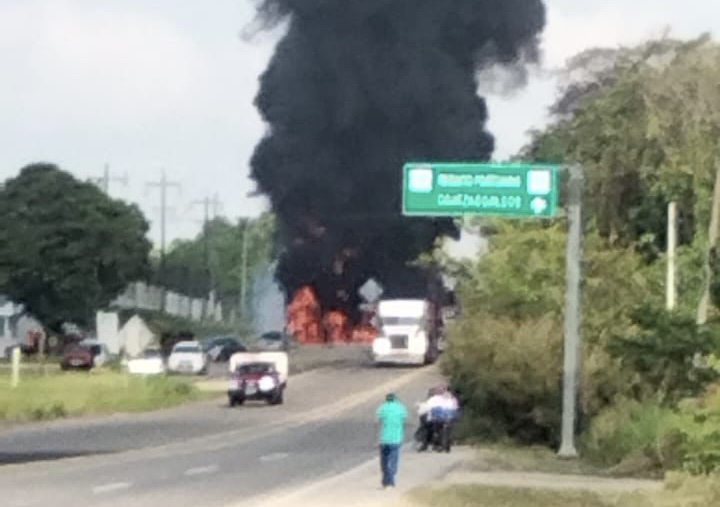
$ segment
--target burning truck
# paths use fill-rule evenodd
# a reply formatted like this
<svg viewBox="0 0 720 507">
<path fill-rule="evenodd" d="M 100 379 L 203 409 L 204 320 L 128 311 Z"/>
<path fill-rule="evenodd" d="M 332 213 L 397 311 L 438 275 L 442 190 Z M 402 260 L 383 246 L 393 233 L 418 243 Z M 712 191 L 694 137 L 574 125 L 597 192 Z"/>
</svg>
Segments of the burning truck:
<svg viewBox="0 0 720 507">
<path fill-rule="evenodd" d="M 434 362 L 443 347 L 445 335 L 445 320 L 443 316 L 455 308 L 454 293 L 445 287 L 440 276 L 434 271 L 416 269 L 406 272 L 405 280 L 394 278 L 397 284 L 384 288 L 383 297 L 373 303 L 359 304 L 357 309 L 343 308 L 337 304 L 330 308 L 324 308 L 313 287 L 308 285 L 297 290 L 287 308 L 287 328 L 297 342 L 306 344 L 337 343 L 360 343 L 371 345 L 372 355 L 376 363 L 424 364 Z"/>
</svg>

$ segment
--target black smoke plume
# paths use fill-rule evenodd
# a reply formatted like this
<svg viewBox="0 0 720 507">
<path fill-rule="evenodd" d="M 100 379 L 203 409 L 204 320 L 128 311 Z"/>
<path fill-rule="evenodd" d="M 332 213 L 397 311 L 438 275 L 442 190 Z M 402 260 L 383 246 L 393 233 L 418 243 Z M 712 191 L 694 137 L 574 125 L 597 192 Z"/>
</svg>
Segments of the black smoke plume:
<svg viewBox="0 0 720 507">
<path fill-rule="evenodd" d="M 452 219 L 413 219 L 401 217 L 401 167 L 408 160 L 488 160 L 493 150 L 494 139 L 485 129 L 487 114 L 485 101 L 476 94 L 478 71 L 498 63 L 516 65 L 537 59 L 538 38 L 545 24 L 545 9 L 542 0 L 264 0 L 258 6 L 259 20 L 268 28 L 288 20 L 287 30 L 262 78 L 256 104 L 269 128 L 266 136 L 257 147 L 252 160 L 252 175 L 260 190 L 268 196 L 278 218 L 283 251 L 277 275 L 289 298 L 302 285 L 312 284 L 325 308 L 350 309 L 357 305 L 356 289 L 370 276 L 377 278 L 392 294 L 403 295 L 424 290 L 424 280 L 406 264 L 431 247 L 438 236 L 459 234 Z"/>
</svg>

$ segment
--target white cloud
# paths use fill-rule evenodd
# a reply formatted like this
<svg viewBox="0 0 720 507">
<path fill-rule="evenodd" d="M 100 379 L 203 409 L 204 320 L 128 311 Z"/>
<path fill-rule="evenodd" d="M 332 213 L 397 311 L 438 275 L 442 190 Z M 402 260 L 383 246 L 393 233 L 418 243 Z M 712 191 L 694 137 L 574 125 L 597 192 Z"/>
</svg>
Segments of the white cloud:
<svg viewBox="0 0 720 507">
<path fill-rule="evenodd" d="M 254 16 L 253 0 L 213 0 L 208 2 L 168 0 L 0 0 L 0 180 L 11 176 L 24 164 L 38 160 L 53 161 L 83 177 L 99 175 L 104 162 L 110 162 L 113 174 L 128 172 L 130 183 L 127 189 L 113 184 L 112 191 L 142 204 L 150 219 L 156 220 L 157 193 L 145 194 L 145 182 L 159 178 L 158 168 L 165 167 L 170 178 L 182 182 L 185 192 L 169 196 L 181 216 L 189 201 L 219 192 L 229 215 L 256 214 L 262 206 L 260 199 L 245 198 L 254 185 L 247 179 L 248 161 L 264 129 L 253 103 L 259 78 L 283 27 L 247 43 L 238 37 Z M 709 0 L 547 0 L 550 21 L 545 37 L 546 63 L 558 67 L 568 57 L 587 47 L 635 42 L 658 33 L 669 23 L 678 36 L 695 36 L 720 18 L 720 2 Z M 536 72 L 527 88 L 510 97 L 489 96 L 490 126 L 498 141 L 498 159 L 514 153 L 525 140 L 524 131 L 546 122 L 546 109 L 555 95 L 554 81 Z M 169 236 L 193 234 L 198 230 L 196 222 L 169 223 Z M 184 214 L 196 216 L 199 208 Z M 152 236 L 158 237 L 155 223 Z"/>
<path fill-rule="evenodd" d="M 632 2 L 619 0 L 548 0 L 548 21 L 543 40 L 543 47 L 546 65 L 554 68 L 562 66 L 568 58 L 584 50 L 595 47 L 615 47 L 621 45 L 634 45 L 649 39 L 661 37 L 667 29 L 672 28 L 671 35 L 682 37 L 693 37 L 712 28 L 712 20 L 720 16 L 720 5 L 706 0 L 636 0 Z"/>
<path fill-rule="evenodd" d="M 149 119 L 192 97 L 194 91 L 202 87 L 203 61 L 190 39 L 182 36 L 172 24 L 164 20 L 123 11 L 94 9 L 77 3 L 59 1 L 55 2 L 12 4 L 0 11 L 0 56 L 11 57 L 20 53 L 25 56 L 15 69 L 4 69 L 3 75 L 10 77 L 0 84 L 0 94 L 12 94 L 15 107 L 23 111 L 23 117 L 32 116 L 32 121 L 94 122 L 101 123 L 111 116 L 114 122 L 136 122 L 140 119 Z"/>
</svg>

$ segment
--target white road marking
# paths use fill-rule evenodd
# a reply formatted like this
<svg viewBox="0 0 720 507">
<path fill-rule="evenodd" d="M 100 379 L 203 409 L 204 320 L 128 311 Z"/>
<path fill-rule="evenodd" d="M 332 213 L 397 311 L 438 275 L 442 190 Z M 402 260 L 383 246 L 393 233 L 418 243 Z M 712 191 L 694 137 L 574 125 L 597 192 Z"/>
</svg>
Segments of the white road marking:
<svg viewBox="0 0 720 507">
<path fill-rule="evenodd" d="M 208 465 L 210 466 L 192 468 L 185 471 L 183 475 L 190 476 L 208 474 L 216 472 L 220 468 L 216 465 Z"/>
<path fill-rule="evenodd" d="M 126 482 L 119 482 L 117 483 L 111 483 L 94 487 L 92 491 L 94 495 L 95 494 L 100 494 L 113 492 L 130 488 L 133 484 Z"/>
<path fill-rule="evenodd" d="M 284 459 L 288 457 L 288 453 L 274 453 L 266 455 L 260 457 L 260 461 L 263 462 L 267 462 L 276 461 Z"/>
</svg>

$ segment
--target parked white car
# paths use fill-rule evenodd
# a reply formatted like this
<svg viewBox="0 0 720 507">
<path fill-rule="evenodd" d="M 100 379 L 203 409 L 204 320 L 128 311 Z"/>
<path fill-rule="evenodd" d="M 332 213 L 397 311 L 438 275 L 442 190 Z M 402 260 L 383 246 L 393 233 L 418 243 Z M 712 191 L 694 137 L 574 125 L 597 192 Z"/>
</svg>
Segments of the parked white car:
<svg viewBox="0 0 720 507">
<path fill-rule="evenodd" d="M 183 341 L 176 344 L 173 348 L 167 362 L 167 368 L 169 372 L 191 374 L 206 374 L 208 370 L 209 358 L 198 341 Z"/>
<path fill-rule="evenodd" d="M 144 351 L 141 357 L 128 360 L 127 365 L 128 372 L 131 374 L 144 375 L 157 375 L 165 373 L 166 369 L 160 350 L 149 349 Z"/>
</svg>

